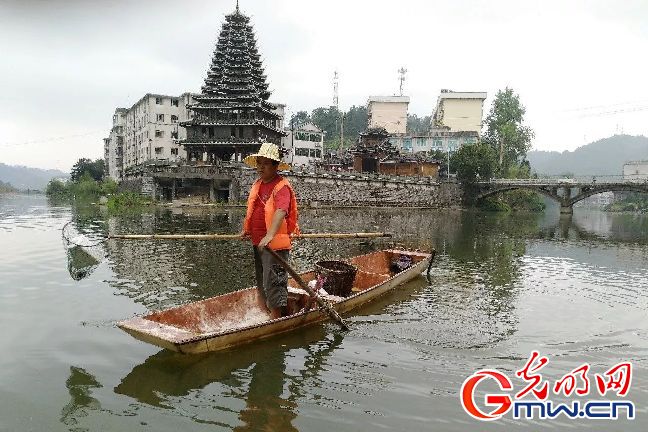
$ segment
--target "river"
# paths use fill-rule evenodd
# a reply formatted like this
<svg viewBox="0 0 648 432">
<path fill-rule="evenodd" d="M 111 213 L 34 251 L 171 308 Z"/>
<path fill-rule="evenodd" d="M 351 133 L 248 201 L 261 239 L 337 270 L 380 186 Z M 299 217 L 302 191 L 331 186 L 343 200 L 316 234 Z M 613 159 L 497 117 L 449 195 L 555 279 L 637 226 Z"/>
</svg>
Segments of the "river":
<svg viewBox="0 0 648 432">
<path fill-rule="evenodd" d="M 401 431 L 520 430 L 645 430 L 648 416 L 648 217 L 577 209 L 572 217 L 560 217 L 556 208 L 541 214 L 491 214 L 467 211 L 391 209 L 303 210 L 300 216 L 303 231 L 390 231 L 395 237 L 381 240 L 303 240 L 296 244 L 291 260 L 298 269 L 307 269 L 320 259 L 343 258 L 393 245 L 439 251 L 429 280 L 422 276 L 375 303 L 347 317 L 352 330 L 342 333 L 334 324 L 325 324 L 226 352 L 201 355 L 179 355 L 136 340 L 114 326 L 117 320 L 254 285 L 250 246 L 239 242 L 110 240 L 82 251 L 65 248 L 60 229 L 71 220 L 65 232 L 81 241 L 100 241 L 106 233 L 239 232 L 243 209 L 159 209 L 113 215 L 96 206 L 77 207 L 51 204 L 42 196 L 0 195 L 0 347 L 0 431 L 175 431 L 224 430 L 323 431 L 396 430 Z M 586 362 L 591 368 L 590 396 L 563 400 L 615 399 L 617 394 L 596 395 L 594 377 L 621 362 L 632 362 L 632 383 L 626 398 L 636 404 L 635 420 L 569 419 L 562 415 L 554 419 L 513 419 L 510 412 L 498 420 L 481 424 L 463 411 L 458 394 L 465 379 L 480 369 L 496 369 L 508 375 L 517 391 L 527 384 L 515 375 L 535 350 L 548 359 L 541 376 L 552 383 Z"/>
</svg>

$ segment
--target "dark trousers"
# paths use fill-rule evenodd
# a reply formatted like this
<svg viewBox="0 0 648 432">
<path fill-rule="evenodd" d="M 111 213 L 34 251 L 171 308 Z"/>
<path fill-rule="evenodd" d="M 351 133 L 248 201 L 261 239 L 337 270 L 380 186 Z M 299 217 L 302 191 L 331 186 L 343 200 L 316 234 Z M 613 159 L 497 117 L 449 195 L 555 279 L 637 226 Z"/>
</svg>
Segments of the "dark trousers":
<svg viewBox="0 0 648 432">
<path fill-rule="evenodd" d="M 259 252 L 256 246 L 253 246 L 254 251 L 255 269 L 257 288 L 261 296 L 269 309 L 273 309 L 287 306 L 287 290 L 288 276 L 286 271 L 280 264 L 276 262 L 271 254 L 267 251 Z M 289 250 L 274 251 L 287 262 L 289 259 Z"/>
</svg>

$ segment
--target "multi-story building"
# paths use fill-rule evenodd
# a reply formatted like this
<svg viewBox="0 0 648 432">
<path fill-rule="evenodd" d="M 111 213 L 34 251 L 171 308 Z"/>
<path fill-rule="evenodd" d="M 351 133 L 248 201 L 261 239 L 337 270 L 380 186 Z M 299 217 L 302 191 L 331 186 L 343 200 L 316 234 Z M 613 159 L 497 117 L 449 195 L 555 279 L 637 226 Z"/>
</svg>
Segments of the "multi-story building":
<svg viewBox="0 0 648 432">
<path fill-rule="evenodd" d="M 432 128 L 427 133 L 418 135 L 390 135 L 390 142 L 402 152 L 411 153 L 437 151 L 452 153 L 465 144 L 476 143 L 479 139 L 482 124 L 483 104 L 486 97 L 486 92 L 455 92 L 448 90 L 442 90 L 437 102 L 437 106 L 432 119 Z"/>
<path fill-rule="evenodd" d="M 641 181 L 648 181 L 648 161 L 631 161 L 624 164 L 623 169 L 623 176 L 624 180 Z"/>
<path fill-rule="evenodd" d="M 113 125 L 110 132 L 109 137 L 104 139 L 104 151 L 105 175 L 116 181 L 122 179 L 123 169 L 123 151 L 125 127 L 127 108 L 117 108 L 113 116 L 112 123 Z"/>
<path fill-rule="evenodd" d="M 433 128 L 447 128 L 452 132 L 475 132 L 479 135 L 482 129 L 483 107 L 483 103 L 487 96 L 486 92 L 456 92 L 444 89 L 439 95 L 435 111 L 433 115 Z"/>
<path fill-rule="evenodd" d="M 174 96 L 154 94 L 146 94 L 130 108 L 117 108 L 113 116 L 113 124 L 109 137 L 104 139 L 104 157 L 107 175 L 117 181 L 122 179 L 127 171 L 134 167 L 153 161 L 160 161 L 170 163 L 178 163 L 186 159 L 186 153 L 178 141 L 184 139 L 186 133 L 184 128 L 179 127 L 179 122 L 188 120 L 191 114 L 187 109 L 187 105 L 193 102 L 193 94 L 184 92 L 181 96 Z"/>
<path fill-rule="evenodd" d="M 470 131 L 454 132 L 446 130 L 432 129 L 428 134 L 420 135 L 390 136 L 389 140 L 394 146 L 402 152 L 408 153 L 412 153 L 436 151 L 442 151 L 445 153 L 451 153 L 457 150 L 466 144 L 473 144 L 477 142 L 479 138 L 478 132 Z"/>
<path fill-rule="evenodd" d="M 382 127 L 391 135 L 405 134 L 407 126 L 407 113 L 409 101 L 409 96 L 370 96 L 367 103 L 368 125 L 369 129 L 378 127 Z"/>
<path fill-rule="evenodd" d="M 283 159 L 294 167 L 307 166 L 316 162 L 321 162 L 323 159 L 323 131 L 311 122 L 307 122 L 292 130 L 286 130 L 288 135 L 282 138 L 282 146 L 286 152 Z"/>
<path fill-rule="evenodd" d="M 188 120 L 190 114 L 186 106 L 192 102 L 192 94 L 184 93 L 179 96 L 173 96 L 154 94 L 147 94 L 126 111 L 123 158 L 123 169 L 126 170 L 130 168 L 152 160 L 165 161 L 172 163 L 177 163 L 187 158 L 183 148 L 177 142 L 185 138 L 185 130 L 179 126 L 179 122 Z"/>
</svg>

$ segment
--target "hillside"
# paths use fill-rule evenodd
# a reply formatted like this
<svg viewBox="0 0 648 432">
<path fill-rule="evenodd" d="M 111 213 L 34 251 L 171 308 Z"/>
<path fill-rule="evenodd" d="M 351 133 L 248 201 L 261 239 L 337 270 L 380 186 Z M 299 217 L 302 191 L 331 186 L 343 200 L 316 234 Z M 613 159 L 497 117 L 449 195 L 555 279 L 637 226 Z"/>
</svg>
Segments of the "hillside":
<svg viewBox="0 0 648 432">
<path fill-rule="evenodd" d="M 576 175 L 622 175 L 624 162 L 640 160 L 648 160 L 648 137 L 640 136 L 616 135 L 580 147 L 573 151 L 558 152 L 532 151 L 528 153 L 528 159 L 534 172 L 546 175 L 562 175 L 568 173 Z"/>
<path fill-rule="evenodd" d="M 20 190 L 33 189 L 44 190 L 48 182 L 53 178 L 68 178 L 68 174 L 58 170 L 47 170 L 35 168 L 31 168 L 22 166 L 13 166 L 0 163 L 0 181 L 7 183 Z"/>
</svg>

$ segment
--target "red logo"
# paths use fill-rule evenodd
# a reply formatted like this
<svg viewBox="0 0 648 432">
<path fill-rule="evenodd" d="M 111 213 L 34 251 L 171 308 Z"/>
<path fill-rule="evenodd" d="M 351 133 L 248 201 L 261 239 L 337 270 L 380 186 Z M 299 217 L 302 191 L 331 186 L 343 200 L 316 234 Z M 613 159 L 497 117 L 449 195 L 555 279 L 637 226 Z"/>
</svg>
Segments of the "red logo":
<svg viewBox="0 0 648 432">
<path fill-rule="evenodd" d="M 498 407 L 488 413 L 483 412 L 475 405 L 474 394 L 475 388 L 479 382 L 487 378 L 493 379 L 498 383 L 501 390 L 506 391 L 510 391 L 513 387 L 508 377 L 495 370 L 481 370 L 466 379 L 463 384 L 461 390 L 461 400 L 464 410 L 469 414 L 476 419 L 486 421 L 499 419 L 510 409 L 512 402 L 511 398 L 505 394 L 487 394 L 484 399 L 487 406 L 495 405 Z"/>
<path fill-rule="evenodd" d="M 541 370 L 549 363 L 549 359 L 533 350 L 524 367 L 515 372 L 515 376 L 526 384 L 515 393 L 511 380 L 503 373 L 493 369 L 479 370 L 465 380 L 461 388 L 460 398 L 463 409 L 473 418 L 482 421 L 490 421 L 499 419 L 510 411 L 513 419 L 554 419 L 560 416 L 570 419 L 605 419 L 616 420 L 624 415 L 628 419 L 635 419 L 635 406 L 633 402 L 625 400 L 630 388 L 632 379 L 632 364 L 626 361 L 617 364 L 602 374 L 593 374 L 595 386 L 600 396 L 610 398 L 609 394 L 614 394 L 616 398 L 603 400 L 599 399 L 590 400 L 585 398 L 594 386 L 590 384 L 590 365 L 585 363 L 567 373 L 552 383 L 544 379 Z M 483 401 L 476 401 L 476 387 L 482 385 L 485 380 L 494 380 L 500 389 L 494 393 L 485 392 Z M 576 398 L 570 402 L 558 402 L 551 399 L 553 395 Z"/>
</svg>

